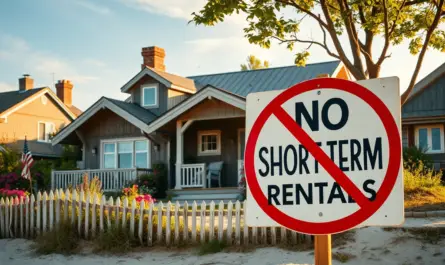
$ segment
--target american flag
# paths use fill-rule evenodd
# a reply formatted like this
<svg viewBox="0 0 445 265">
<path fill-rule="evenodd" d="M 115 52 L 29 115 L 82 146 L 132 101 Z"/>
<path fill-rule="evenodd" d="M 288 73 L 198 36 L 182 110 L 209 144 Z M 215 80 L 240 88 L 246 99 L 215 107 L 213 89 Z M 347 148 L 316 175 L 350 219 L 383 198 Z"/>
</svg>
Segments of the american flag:
<svg viewBox="0 0 445 265">
<path fill-rule="evenodd" d="M 31 176 L 30 169 L 33 163 L 33 160 L 31 152 L 29 151 L 26 137 L 25 137 L 23 153 L 22 154 L 21 161 L 23 166 L 23 170 L 22 171 L 21 176 L 26 179 L 31 179 Z"/>
</svg>

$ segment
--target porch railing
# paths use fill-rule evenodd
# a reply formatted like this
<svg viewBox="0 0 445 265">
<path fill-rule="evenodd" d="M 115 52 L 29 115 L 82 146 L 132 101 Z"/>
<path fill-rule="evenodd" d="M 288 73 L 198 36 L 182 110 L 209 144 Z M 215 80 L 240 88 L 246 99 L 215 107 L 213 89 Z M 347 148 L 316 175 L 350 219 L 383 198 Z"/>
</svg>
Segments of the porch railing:
<svg viewBox="0 0 445 265">
<path fill-rule="evenodd" d="M 150 172 L 150 169 L 131 168 L 129 169 L 106 169 L 84 170 L 56 171 L 52 171 L 51 185 L 52 189 L 65 189 L 69 187 L 74 187 L 82 183 L 84 174 L 88 174 L 90 181 L 92 178 L 97 176 L 102 183 L 102 187 L 104 191 L 116 191 L 120 190 L 129 182 L 135 180 L 137 176 Z"/>
<path fill-rule="evenodd" d="M 184 188 L 201 187 L 205 187 L 206 183 L 206 165 L 203 163 L 199 164 L 185 164 L 181 165 L 181 187 Z"/>
</svg>

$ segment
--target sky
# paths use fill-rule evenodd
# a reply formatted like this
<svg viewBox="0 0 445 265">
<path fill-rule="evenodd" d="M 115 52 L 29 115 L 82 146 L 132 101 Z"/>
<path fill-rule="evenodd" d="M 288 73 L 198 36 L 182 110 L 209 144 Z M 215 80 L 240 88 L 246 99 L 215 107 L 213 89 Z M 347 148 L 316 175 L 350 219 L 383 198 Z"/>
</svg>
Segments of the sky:
<svg viewBox="0 0 445 265">
<path fill-rule="evenodd" d="M 214 27 L 196 26 L 190 22 L 192 12 L 197 11 L 205 4 L 205 0 L 43 0 L 35 1 L 15 0 L 0 3 L 0 92 L 18 89 L 18 78 L 25 74 L 29 74 L 34 78 L 36 87 L 47 86 L 53 88 L 54 80 L 67 79 L 73 81 L 73 104 L 84 111 L 102 96 L 120 99 L 125 99 L 128 95 L 121 93 L 120 88 L 139 71 L 142 60 L 140 52 L 142 47 L 157 46 L 164 48 L 166 52 L 165 64 L 167 72 L 185 76 L 232 71 L 238 71 L 248 55 L 253 54 L 261 59 L 270 61 L 271 67 L 285 66 L 293 64 L 295 52 L 305 48 L 298 45 L 293 53 L 275 42 L 269 50 L 248 43 L 243 35 L 243 28 L 246 24 L 243 14 L 228 18 L 225 22 Z M 402 92 L 409 82 L 417 57 L 409 54 L 406 42 L 402 45 L 391 49 L 391 57 L 384 63 L 381 76 L 399 76 Z M 427 52 L 419 78 L 423 77 L 445 62 L 445 54 L 434 51 Z M 301 28 L 301 34 L 315 38 L 321 36 L 317 24 L 305 21 Z M 311 50 L 310 63 L 335 60 L 322 50 L 316 48 Z M 292 15 L 292 10 L 283 10 L 284 15 Z M 382 41 L 377 40 L 376 44 L 381 45 Z"/>
</svg>

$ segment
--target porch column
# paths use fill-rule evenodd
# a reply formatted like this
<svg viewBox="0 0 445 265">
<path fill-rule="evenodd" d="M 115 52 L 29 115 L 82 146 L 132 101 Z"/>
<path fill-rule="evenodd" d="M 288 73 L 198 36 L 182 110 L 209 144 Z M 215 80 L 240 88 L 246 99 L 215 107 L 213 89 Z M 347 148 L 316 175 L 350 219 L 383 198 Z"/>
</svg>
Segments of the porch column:
<svg viewBox="0 0 445 265">
<path fill-rule="evenodd" d="M 178 120 L 176 123 L 176 155 L 175 176 L 176 181 L 175 185 L 175 189 L 181 189 L 181 168 L 183 161 L 183 145 L 182 140 L 183 142 L 183 136 L 181 131 L 182 127 L 182 121 Z"/>
<path fill-rule="evenodd" d="M 175 168 L 176 177 L 175 175 L 176 180 L 175 189 L 181 189 L 181 167 L 183 163 L 183 135 L 187 128 L 192 124 L 194 120 L 189 120 L 184 124 L 181 123 L 184 121 L 178 120 L 176 123 L 176 170 Z"/>
</svg>

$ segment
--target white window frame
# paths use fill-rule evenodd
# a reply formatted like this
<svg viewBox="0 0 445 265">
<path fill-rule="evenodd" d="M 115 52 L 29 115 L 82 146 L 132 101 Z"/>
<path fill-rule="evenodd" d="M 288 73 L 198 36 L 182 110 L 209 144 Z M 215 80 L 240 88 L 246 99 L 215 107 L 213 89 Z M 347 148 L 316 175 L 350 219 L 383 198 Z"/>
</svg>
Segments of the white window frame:
<svg viewBox="0 0 445 265">
<path fill-rule="evenodd" d="M 56 130 L 55 123 L 53 122 L 38 121 L 37 128 L 37 141 L 40 142 L 47 143 L 51 143 L 51 140 L 48 133 L 47 132 L 50 126 L 54 129 L 53 130 L 51 133 L 54 133 Z M 45 124 L 45 139 L 39 139 L 40 135 L 40 124 Z"/>
<path fill-rule="evenodd" d="M 151 161 L 151 141 L 148 139 L 143 137 L 139 137 L 137 138 L 127 138 L 109 139 L 101 140 L 100 143 L 100 153 L 99 151 L 100 159 L 100 168 L 105 170 L 104 165 L 104 144 L 107 143 L 114 143 L 115 145 L 115 158 L 114 169 L 119 169 L 118 166 L 118 143 L 123 142 L 132 142 L 133 144 L 132 168 L 136 168 L 135 165 L 135 160 L 136 162 L 135 155 L 136 154 L 135 147 L 135 142 L 138 141 L 147 141 L 147 165 L 149 170 L 152 166 Z"/>
<path fill-rule="evenodd" d="M 237 148 L 238 160 L 244 160 L 244 156 L 241 155 L 241 143 L 240 138 L 241 140 L 241 134 L 244 133 L 245 135 L 245 128 L 239 128 L 237 134 Z"/>
<path fill-rule="evenodd" d="M 104 163 L 105 165 L 104 160 L 105 160 L 104 157 L 106 154 L 114 154 L 115 157 L 114 162 L 114 166 L 111 168 L 106 168 L 108 169 L 117 168 L 117 143 L 115 142 L 110 142 L 104 141 L 106 142 L 101 143 L 101 151 L 103 148 L 103 153 L 101 155 L 101 168 L 104 168 L 105 170 Z M 113 153 L 109 152 L 105 152 L 104 144 L 114 144 L 114 151 Z"/>
<path fill-rule="evenodd" d="M 134 162 L 135 160 L 135 142 L 133 141 L 118 141 L 117 144 L 117 148 L 116 146 L 117 152 L 117 157 L 116 162 L 119 163 L 119 157 L 118 159 L 119 154 L 130 154 L 132 155 L 131 160 L 131 165 L 133 165 L 129 168 L 134 168 L 135 166 Z M 132 151 L 130 152 L 119 152 L 119 144 L 123 144 L 121 143 L 130 143 L 132 146 Z M 116 164 L 116 168 L 118 168 L 118 164 Z"/>
<path fill-rule="evenodd" d="M 157 108 L 159 105 L 159 85 L 155 83 L 151 84 L 147 84 L 141 85 L 141 106 L 147 108 Z M 146 89 L 155 89 L 155 104 L 145 104 L 145 99 L 144 94 Z"/>
<path fill-rule="evenodd" d="M 220 155 L 221 153 L 221 131 L 219 130 L 209 130 L 205 131 L 198 131 L 198 137 L 197 146 L 198 156 L 207 156 Z M 217 149 L 215 150 L 207 151 L 203 151 L 201 150 L 202 144 L 202 136 L 204 136 L 205 135 L 215 135 L 217 139 Z"/>
<path fill-rule="evenodd" d="M 442 124 L 437 124 L 435 125 L 426 125 L 416 126 L 415 129 L 415 143 L 418 148 L 419 146 L 419 130 L 422 129 L 427 129 L 427 134 L 428 148 L 425 152 L 429 154 L 445 153 L 444 142 L 444 128 Z M 440 133 L 441 149 L 439 150 L 433 150 L 431 149 L 432 145 L 432 129 L 434 128 L 438 128 L 440 129 Z"/>
</svg>

